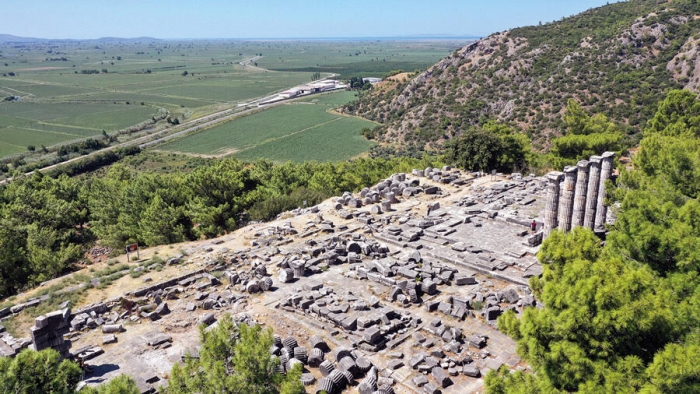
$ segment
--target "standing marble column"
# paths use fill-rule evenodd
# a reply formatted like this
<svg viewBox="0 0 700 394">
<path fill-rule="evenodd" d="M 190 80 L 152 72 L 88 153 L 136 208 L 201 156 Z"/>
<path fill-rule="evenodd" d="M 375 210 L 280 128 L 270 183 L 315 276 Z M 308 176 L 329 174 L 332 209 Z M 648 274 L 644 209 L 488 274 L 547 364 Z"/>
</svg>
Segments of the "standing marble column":
<svg viewBox="0 0 700 394">
<path fill-rule="evenodd" d="M 571 228 L 578 227 L 583 225 L 586 207 L 586 196 L 588 184 L 589 164 L 588 160 L 582 160 L 577 163 L 577 175 L 572 218 Z"/>
<path fill-rule="evenodd" d="M 615 154 L 614 152 L 606 152 L 602 154 L 601 167 L 599 191 L 598 193 L 596 214 L 595 219 L 595 229 L 605 229 L 605 224 L 607 212 L 607 208 L 604 201 L 606 194 L 605 187 L 605 183 L 610 177 L 612 173 L 613 161 Z"/>
<path fill-rule="evenodd" d="M 589 175 L 586 200 L 585 216 L 583 226 L 590 229 L 594 228 L 597 206 L 597 202 L 600 180 L 600 166 L 602 158 L 599 156 L 591 156 L 589 160 Z"/>
<path fill-rule="evenodd" d="M 558 216 L 559 196 L 560 190 L 559 185 L 564 173 L 554 171 L 547 174 L 546 178 L 548 182 L 548 187 L 547 200 L 545 214 L 545 220 L 543 233 L 543 237 L 546 238 L 552 230 L 556 228 L 558 224 Z"/>
<path fill-rule="evenodd" d="M 567 233 L 571 227 L 574 200 L 574 196 L 577 176 L 577 168 L 573 166 L 568 166 L 564 168 L 564 181 L 562 187 L 559 207 L 558 220 L 558 228 Z"/>
</svg>

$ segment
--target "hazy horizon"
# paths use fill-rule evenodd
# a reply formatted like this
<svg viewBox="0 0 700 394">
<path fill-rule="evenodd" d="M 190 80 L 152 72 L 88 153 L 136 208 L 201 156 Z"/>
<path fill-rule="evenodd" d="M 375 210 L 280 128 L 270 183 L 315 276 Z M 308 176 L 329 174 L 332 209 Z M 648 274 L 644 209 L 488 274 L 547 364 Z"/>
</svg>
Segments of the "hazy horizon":
<svg viewBox="0 0 700 394">
<path fill-rule="evenodd" d="M 0 32 L 0 36 L 12 36 L 25 39 L 50 40 L 57 41 L 85 41 L 107 39 L 116 39 L 135 40 L 140 38 L 167 41 L 183 41 L 187 40 L 198 41 L 205 41 L 209 40 L 214 41 L 220 40 L 243 41 L 296 41 L 300 40 L 317 41 L 338 41 L 342 40 L 357 41 L 382 40 L 436 40 L 451 39 L 477 39 L 485 36 L 469 35 L 443 35 L 437 34 L 394 36 L 362 36 L 354 37 L 350 36 L 344 37 L 340 36 L 332 37 L 234 37 L 173 37 L 165 38 L 153 36 L 104 36 L 93 38 L 51 38 L 31 36 L 19 36 L 19 35 Z"/>
<path fill-rule="evenodd" d="M 292 3 L 279 0 L 260 0 L 254 3 L 244 3 L 219 0 L 207 0 L 200 2 L 172 0 L 165 5 L 157 0 L 126 0 L 116 3 L 87 3 L 58 6 L 53 0 L 26 0 L 0 7 L 0 33 L 22 37 L 84 40 L 110 37 L 129 38 L 148 37 L 166 40 L 205 39 L 256 39 L 409 38 L 475 38 L 516 27 L 551 22 L 608 3 L 603 0 L 563 0 L 554 2 L 550 0 L 535 0 L 527 2 L 512 0 L 481 2 L 465 0 L 446 0 L 438 2 L 415 0 L 374 2 L 367 0 L 340 0 L 330 4 L 320 4 L 316 1 L 302 0 Z"/>
</svg>

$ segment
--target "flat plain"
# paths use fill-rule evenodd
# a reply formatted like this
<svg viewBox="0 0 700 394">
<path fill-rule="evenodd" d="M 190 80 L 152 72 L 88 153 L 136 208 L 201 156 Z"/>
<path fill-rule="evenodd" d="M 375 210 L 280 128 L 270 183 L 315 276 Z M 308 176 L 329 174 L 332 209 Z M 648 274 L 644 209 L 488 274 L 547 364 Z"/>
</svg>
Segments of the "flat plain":
<svg viewBox="0 0 700 394">
<path fill-rule="evenodd" d="M 465 40 L 443 41 L 436 40 L 416 41 L 369 40 L 361 41 L 242 41 L 238 40 L 196 41 L 127 40 L 109 39 L 97 41 L 54 41 L 0 45 L 0 157 L 25 152 L 30 145 L 49 147 L 127 128 L 166 111 L 170 117 L 186 120 L 203 116 L 310 81 L 315 73 L 345 79 L 354 76 L 382 76 L 392 70 L 425 68 L 464 44 Z M 301 104 L 273 111 L 263 123 L 267 129 L 257 131 L 262 136 L 234 149 L 255 149 L 243 156 L 269 151 L 273 145 L 264 148 L 261 143 L 310 127 L 316 127 L 335 118 L 324 111 L 310 111 Z M 200 141 L 189 150 L 197 153 L 216 154 L 214 147 L 230 150 L 229 144 L 221 144 L 225 130 L 206 133 L 210 141 Z M 360 120 L 336 122 L 348 130 L 363 125 Z M 294 118 L 293 127 L 302 127 L 290 132 L 287 122 Z M 341 104 L 347 101 L 340 95 L 333 98 Z M 242 119 L 236 127 L 247 126 Z"/>
<path fill-rule="evenodd" d="M 375 123 L 362 119 L 337 114 L 332 110 L 355 98 L 355 92 L 342 91 L 309 97 L 296 101 L 236 118 L 226 123 L 172 142 L 159 147 L 160 150 L 210 156 L 223 156 L 231 154 L 243 160 L 252 161 L 262 158 L 277 162 L 295 161 L 299 162 L 311 160 L 322 161 L 334 161 L 348 159 L 359 155 L 366 151 L 374 144 L 361 136 L 360 132 L 363 127 L 375 127 Z"/>
<path fill-rule="evenodd" d="M 26 151 L 28 146 L 32 145 L 36 147 L 57 145 L 71 141 L 76 141 L 101 134 L 102 130 L 113 131 L 128 127 L 151 117 L 155 110 L 151 107 L 138 105 L 114 104 L 110 105 L 104 104 L 39 103 L 23 102 L 10 102 L 0 105 L 0 150 L 0 157 Z"/>
</svg>

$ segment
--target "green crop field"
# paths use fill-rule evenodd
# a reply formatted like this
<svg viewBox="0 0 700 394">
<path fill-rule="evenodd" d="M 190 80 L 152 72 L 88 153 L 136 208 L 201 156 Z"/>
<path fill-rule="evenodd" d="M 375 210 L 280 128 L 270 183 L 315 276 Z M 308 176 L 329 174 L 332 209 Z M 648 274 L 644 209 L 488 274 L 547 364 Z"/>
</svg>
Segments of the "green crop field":
<svg viewBox="0 0 700 394">
<path fill-rule="evenodd" d="M 38 103 L 16 102 L 11 102 L 0 105 L 0 115 L 33 120 L 45 121 L 61 119 L 70 119 L 90 115 L 104 114 L 112 112 L 135 111 L 142 117 L 154 112 L 149 107 L 136 105 L 112 104 L 85 104 L 63 103 Z"/>
<path fill-rule="evenodd" d="M 322 161 L 347 159 L 364 153 L 374 144 L 360 135 L 360 130 L 365 127 L 375 127 L 374 123 L 362 119 L 347 117 L 328 112 L 332 108 L 338 107 L 355 98 L 354 92 L 339 92 L 309 97 L 299 101 L 271 108 L 235 119 L 224 124 L 183 138 L 160 147 L 160 150 L 207 155 L 219 155 L 232 154 L 244 160 L 252 160 L 263 158 L 277 162 L 315 160 Z"/>
<path fill-rule="evenodd" d="M 352 91 L 344 91 L 340 92 L 335 92 L 327 94 L 314 95 L 303 99 L 298 100 L 298 102 L 306 102 L 315 104 L 328 106 L 330 108 L 338 108 L 351 101 L 356 100 L 356 92 Z"/>
<path fill-rule="evenodd" d="M 361 119 L 353 118 L 340 118 L 336 121 L 317 126 L 300 133 L 272 140 L 235 154 L 235 156 L 243 160 L 252 161 L 262 158 L 279 163 L 290 161 L 298 162 L 311 161 L 337 161 L 346 160 L 358 156 L 367 151 L 375 144 L 361 136 L 359 131 L 364 127 L 372 127 L 376 124 Z"/>
<path fill-rule="evenodd" d="M 337 74 L 335 78 L 346 80 L 352 76 L 382 76 L 391 70 L 402 69 L 406 71 L 428 67 L 464 44 L 467 40 L 442 41 L 438 40 L 410 41 L 372 40 L 346 41 L 163 41 L 159 40 L 117 41 L 65 41 L 0 45 L 0 157 L 25 151 L 28 145 L 49 146 L 126 128 L 149 119 L 155 114 L 167 110 L 170 117 L 186 120 L 191 116 L 201 116 L 288 89 L 293 86 L 311 81 L 313 73 L 320 72 L 323 77 Z M 359 126 L 356 122 L 336 120 L 337 116 L 324 112 L 329 108 L 351 100 L 354 93 L 348 93 L 310 98 L 303 101 L 316 105 L 314 111 L 301 104 L 264 111 L 270 113 L 239 120 L 207 132 L 207 138 L 193 136 L 185 142 L 173 142 L 168 149 L 209 154 L 229 149 L 249 149 L 254 146 L 263 153 L 263 143 L 311 127 L 322 130 L 336 124 Z M 233 147 L 228 141 L 232 135 L 242 142 Z M 252 127 L 258 137 L 251 137 L 244 131 Z"/>
<path fill-rule="evenodd" d="M 200 80 L 193 78 L 185 78 L 164 86 L 146 89 L 140 89 L 139 92 L 203 99 L 211 99 L 219 101 L 243 101 L 257 97 L 269 95 L 274 92 L 282 91 L 290 87 L 310 81 L 310 73 L 286 72 L 267 72 L 251 71 L 242 76 L 237 73 L 238 77 L 231 75 L 219 75 Z"/>
<path fill-rule="evenodd" d="M 48 131 L 9 127 L 7 128 L 0 129 L 0 141 L 10 144 L 16 147 L 21 147 L 25 149 L 29 145 L 39 146 L 40 144 L 51 145 L 67 141 L 79 139 L 81 136 L 72 135 Z"/>
<path fill-rule="evenodd" d="M 77 100 L 82 100 L 86 103 L 110 103 L 118 102 L 123 103 L 128 102 L 133 104 L 144 103 L 148 105 L 160 107 L 176 107 L 197 108 L 217 103 L 213 100 L 202 100 L 172 96 L 131 93 L 111 92 L 113 93 L 93 93 L 81 96 L 73 97 Z"/>
<path fill-rule="evenodd" d="M 213 128 L 163 146 L 161 149 L 201 154 L 220 154 L 234 150 L 238 151 L 249 148 L 269 140 L 275 139 L 335 120 L 338 117 L 325 112 L 325 108 L 319 108 L 312 105 L 290 104 L 280 106 L 242 117 Z"/>
<path fill-rule="evenodd" d="M 5 142 L 0 142 L 0 156 L 6 156 L 18 153 L 20 153 L 26 150 L 26 146 L 13 145 Z"/>
<path fill-rule="evenodd" d="M 128 127 L 152 116 L 154 112 L 153 108 L 147 106 L 116 104 L 86 104 L 10 102 L 0 105 L 0 157 L 25 151 L 30 144 L 36 147 L 43 145 L 47 147 L 71 141 L 75 141 L 101 134 L 103 130 L 109 132 Z"/>
<path fill-rule="evenodd" d="M 40 128 L 72 134 L 88 136 L 98 134 L 103 130 L 110 132 L 133 125 L 151 117 L 156 112 L 153 108 L 146 106 L 118 104 L 76 104 L 58 103 L 54 104 L 15 102 L 0 104 L 0 129 L 10 126 L 19 126 L 27 128 Z M 74 131 L 66 131 L 68 127 Z"/>
<path fill-rule="evenodd" d="M 436 59 L 444 58 L 466 42 L 428 40 L 426 41 L 403 41 L 365 40 L 347 42 L 333 41 L 321 41 L 309 43 L 299 42 L 279 42 L 267 49 L 259 49 L 265 56 L 258 62 L 261 67 L 273 70 L 286 71 L 327 72 L 339 74 L 341 78 L 349 78 L 355 76 L 380 77 L 392 70 L 398 70 L 413 71 L 417 69 L 423 69 L 435 63 Z"/>
</svg>

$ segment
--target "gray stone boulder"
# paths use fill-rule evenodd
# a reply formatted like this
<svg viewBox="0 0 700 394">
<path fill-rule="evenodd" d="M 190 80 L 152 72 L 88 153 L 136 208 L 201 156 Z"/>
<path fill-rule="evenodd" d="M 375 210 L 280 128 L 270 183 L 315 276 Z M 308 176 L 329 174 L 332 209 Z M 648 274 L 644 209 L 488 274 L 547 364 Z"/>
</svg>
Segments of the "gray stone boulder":
<svg viewBox="0 0 700 394">
<path fill-rule="evenodd" d="M 449 387 L 453 383 L 449 375 L 443 368 L 437 366 L 432 369 L 431 373 L 441 387 L 445 388 Z"/>
</svg>

